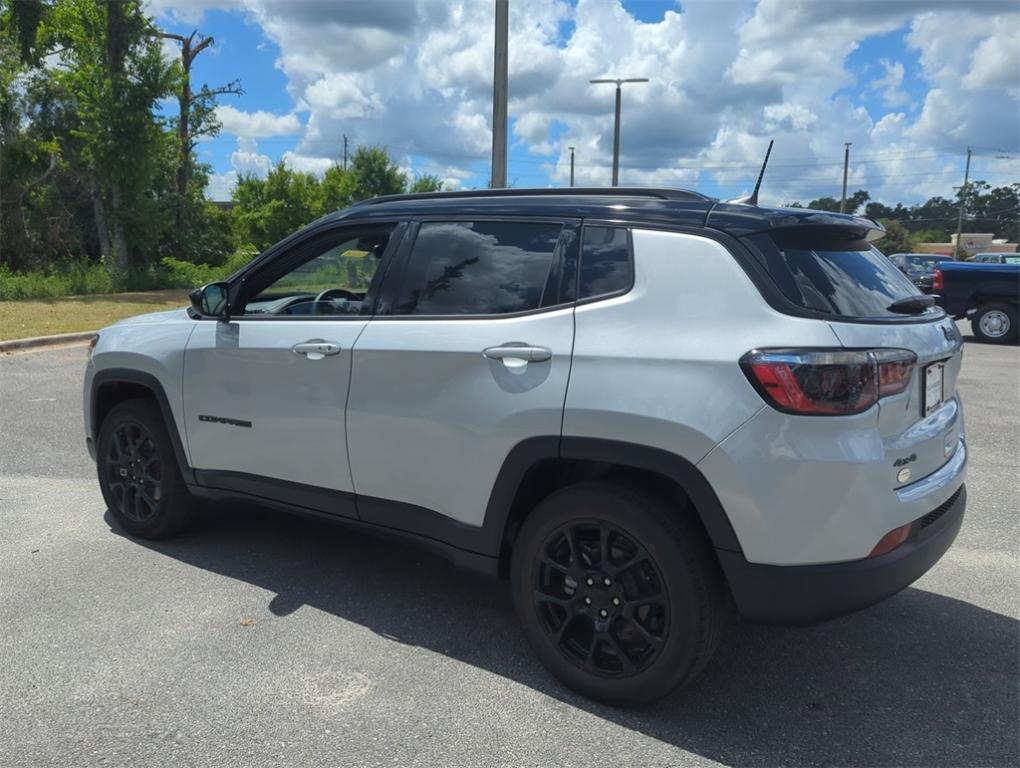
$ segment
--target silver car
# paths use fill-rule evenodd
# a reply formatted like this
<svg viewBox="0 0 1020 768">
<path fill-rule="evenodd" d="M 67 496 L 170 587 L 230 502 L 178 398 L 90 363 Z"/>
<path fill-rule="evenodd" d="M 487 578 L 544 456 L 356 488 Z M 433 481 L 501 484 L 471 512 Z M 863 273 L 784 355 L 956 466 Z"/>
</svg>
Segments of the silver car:
<svg viewBox="0 0 1020 768">
<path fill-rule="evenodd" d="M 210 499 L 241 499 L 418 541 L 467 570 L 507 579 L 525 635 L 544 665 L 567 686 L 601 701 L 628 706 L 654 700 L 695 678 L 712 655 L 731 609 L 754 621 L 804 624 L 855 611 L 896 593 L 928 570 L 952 544 L 964 518 L 967 451 L 957 384 L 962 342 L 954 324 L 873 246 L 884 230 L 869 219 L 802 209 L 769 209 L 676 190 L 574 189 L 445 193 L 374 199 L 320 219 L 271 248 L 229 279 L 194 291 L 190 308 L 125 320 L 98 333 L 84 379 L 85 435 L 112 517 L 131 535 L 151 539 L 175 534 Z"/>
</svg>

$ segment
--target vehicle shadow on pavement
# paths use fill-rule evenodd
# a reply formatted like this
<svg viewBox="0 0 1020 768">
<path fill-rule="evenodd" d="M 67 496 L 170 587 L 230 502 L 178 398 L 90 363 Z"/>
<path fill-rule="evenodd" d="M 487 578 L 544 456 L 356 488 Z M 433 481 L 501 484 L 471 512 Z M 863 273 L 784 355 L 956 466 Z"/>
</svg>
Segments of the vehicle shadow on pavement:
<svg viewBox="0 0 1020 768">
<path fill-rule="evenodd" d="M 365 627 L 393 641 L 425 648 L 505 677 L 629 729 L 725 764 L 748 766 L 799 765 L 877 766 L 882 765 L 964 766 L 1017 764 L 1020 760 L 1020 710 L 1016 680 L 1020 622 L 951 598 L 912 588 L 867 611 L 816 627 L 788 629 L 748 625 L 734 618 L 713 662 L 695 684 L 650 707 L 617 710 L 577 696 L 550 677 L 531 653 L 517 625 L 505 583 L 464 574 L 437 557 L 410 546 L 344 528 L 245 505 L 213 506 L 193 532 L 166 542 L 136 542 L 185 563 L 275 592 L 267 608 L 283 618 L 305 604 Z M 429 621 L 423 621 L 422 605 L 429 604 Z"/>
</svg>

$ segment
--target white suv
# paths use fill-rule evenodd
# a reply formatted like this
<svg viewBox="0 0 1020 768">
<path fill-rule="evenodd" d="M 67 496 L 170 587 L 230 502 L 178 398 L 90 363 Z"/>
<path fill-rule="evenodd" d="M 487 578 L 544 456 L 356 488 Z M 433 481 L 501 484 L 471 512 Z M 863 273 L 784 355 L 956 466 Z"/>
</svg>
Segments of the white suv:
<svg viewBox="0 0 1020 768">
<path fill-rule="evenodd" d="M 567 686 L 615 705 L 647 702 L 694 678 L 711 657 L 731 599 L 742 616 L 758 622 L 810 623 L 865 607 L 906 587 L 939 560 L 960 529 L 966 500 L 963 414 L 956 390 L 962 342 L 953 322 L 871 245 L 883 232 L 872 220 L 843 215 L 725 203 L 678 190 L 573 189 L 455 193 L 379 198 L 324 217 L 273 247 L 227 280 L 194 291 L 192 308 L 133 318 L 100 331 L 86 370 L 84 402 L 86 434 L 106 503 L 129 534 L 152 539 L 179 531 L 202 499 L 239 498 L 417 540 L 465 568 L 508 578 L 524 633 L 545 665 Z"/>
</svg>

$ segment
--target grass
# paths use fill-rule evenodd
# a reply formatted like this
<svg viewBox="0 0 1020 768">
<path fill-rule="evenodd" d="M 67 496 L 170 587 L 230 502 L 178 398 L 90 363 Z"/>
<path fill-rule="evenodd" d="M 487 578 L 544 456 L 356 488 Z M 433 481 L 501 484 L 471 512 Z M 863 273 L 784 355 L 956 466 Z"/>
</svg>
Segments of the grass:
<svg viewBox="0 0 1020 768">
<path fill-rule="evenodd" d="M 0 301 L 0 341 L 6 340 L 73 332 L 95 330 L 127 317 L 140 314 L 183 307 L 188 304 L 187 291 L 179 289 L 145 292 L 108 294 L 14 301 Z"/>
</svg>

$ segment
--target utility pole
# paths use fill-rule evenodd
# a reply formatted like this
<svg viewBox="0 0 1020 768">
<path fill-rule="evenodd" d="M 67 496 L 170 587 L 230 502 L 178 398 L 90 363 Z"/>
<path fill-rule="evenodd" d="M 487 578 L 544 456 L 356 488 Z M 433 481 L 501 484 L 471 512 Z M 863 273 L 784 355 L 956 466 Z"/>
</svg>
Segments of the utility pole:
<svg viewBox="0 0 1020 768">
<path fill-rule="evenodd" d="M 568 148 L 570 152 L 570 181 L 569 186 L 572 187 L 574 186 L 574 158 L 575 146 L 569 146 Z"/>
<path fill-rule="evenodd" d="M 348 138 L 345 133 L 343 136 L 343 169 L 346 171 L 348 167 Z"/>
<path fill-rule="evenodd" d="M 621 87 L 623 83 L 645 83 L 649 82 L 649 78 L 634 78 L 618 79 L 593 79 L 589 81 L 592 84 L 598 84 L 607 83 L 616 85 L 615 102 L 615 111 L 613 157 L 612 187 L 619 186 L 619 157 L 620 135 L 621 111 Z"/>
<path fill-rule="evenodd" d="M 959 210 L 954 259 L 958 259 L 960 254 L 962 230 L 962 225 L 966 201 L 966 197 L 969 180 L 969 169 L 972 153 L 972 149 L 968 146 L 964 181 L 961 189 Z"/>
<path fill-rule="evenodd" d="M 493 96 L 491 179 L 490 186 L 494 188 L 505 188 L 507 183 L 507 111 L 508 89 L 508 38 L 509 0 L 495 0 L 495 40 Z"/>
<path fill-rule="evenodd" d="M 845 142 L 845 149 L 842 190 L 842 194 L 840 208 L 840 213 L 845 213 L 847 193 L 848 169 L 850 146 L 853 144 L 849 142 Z"/>
</svg>

